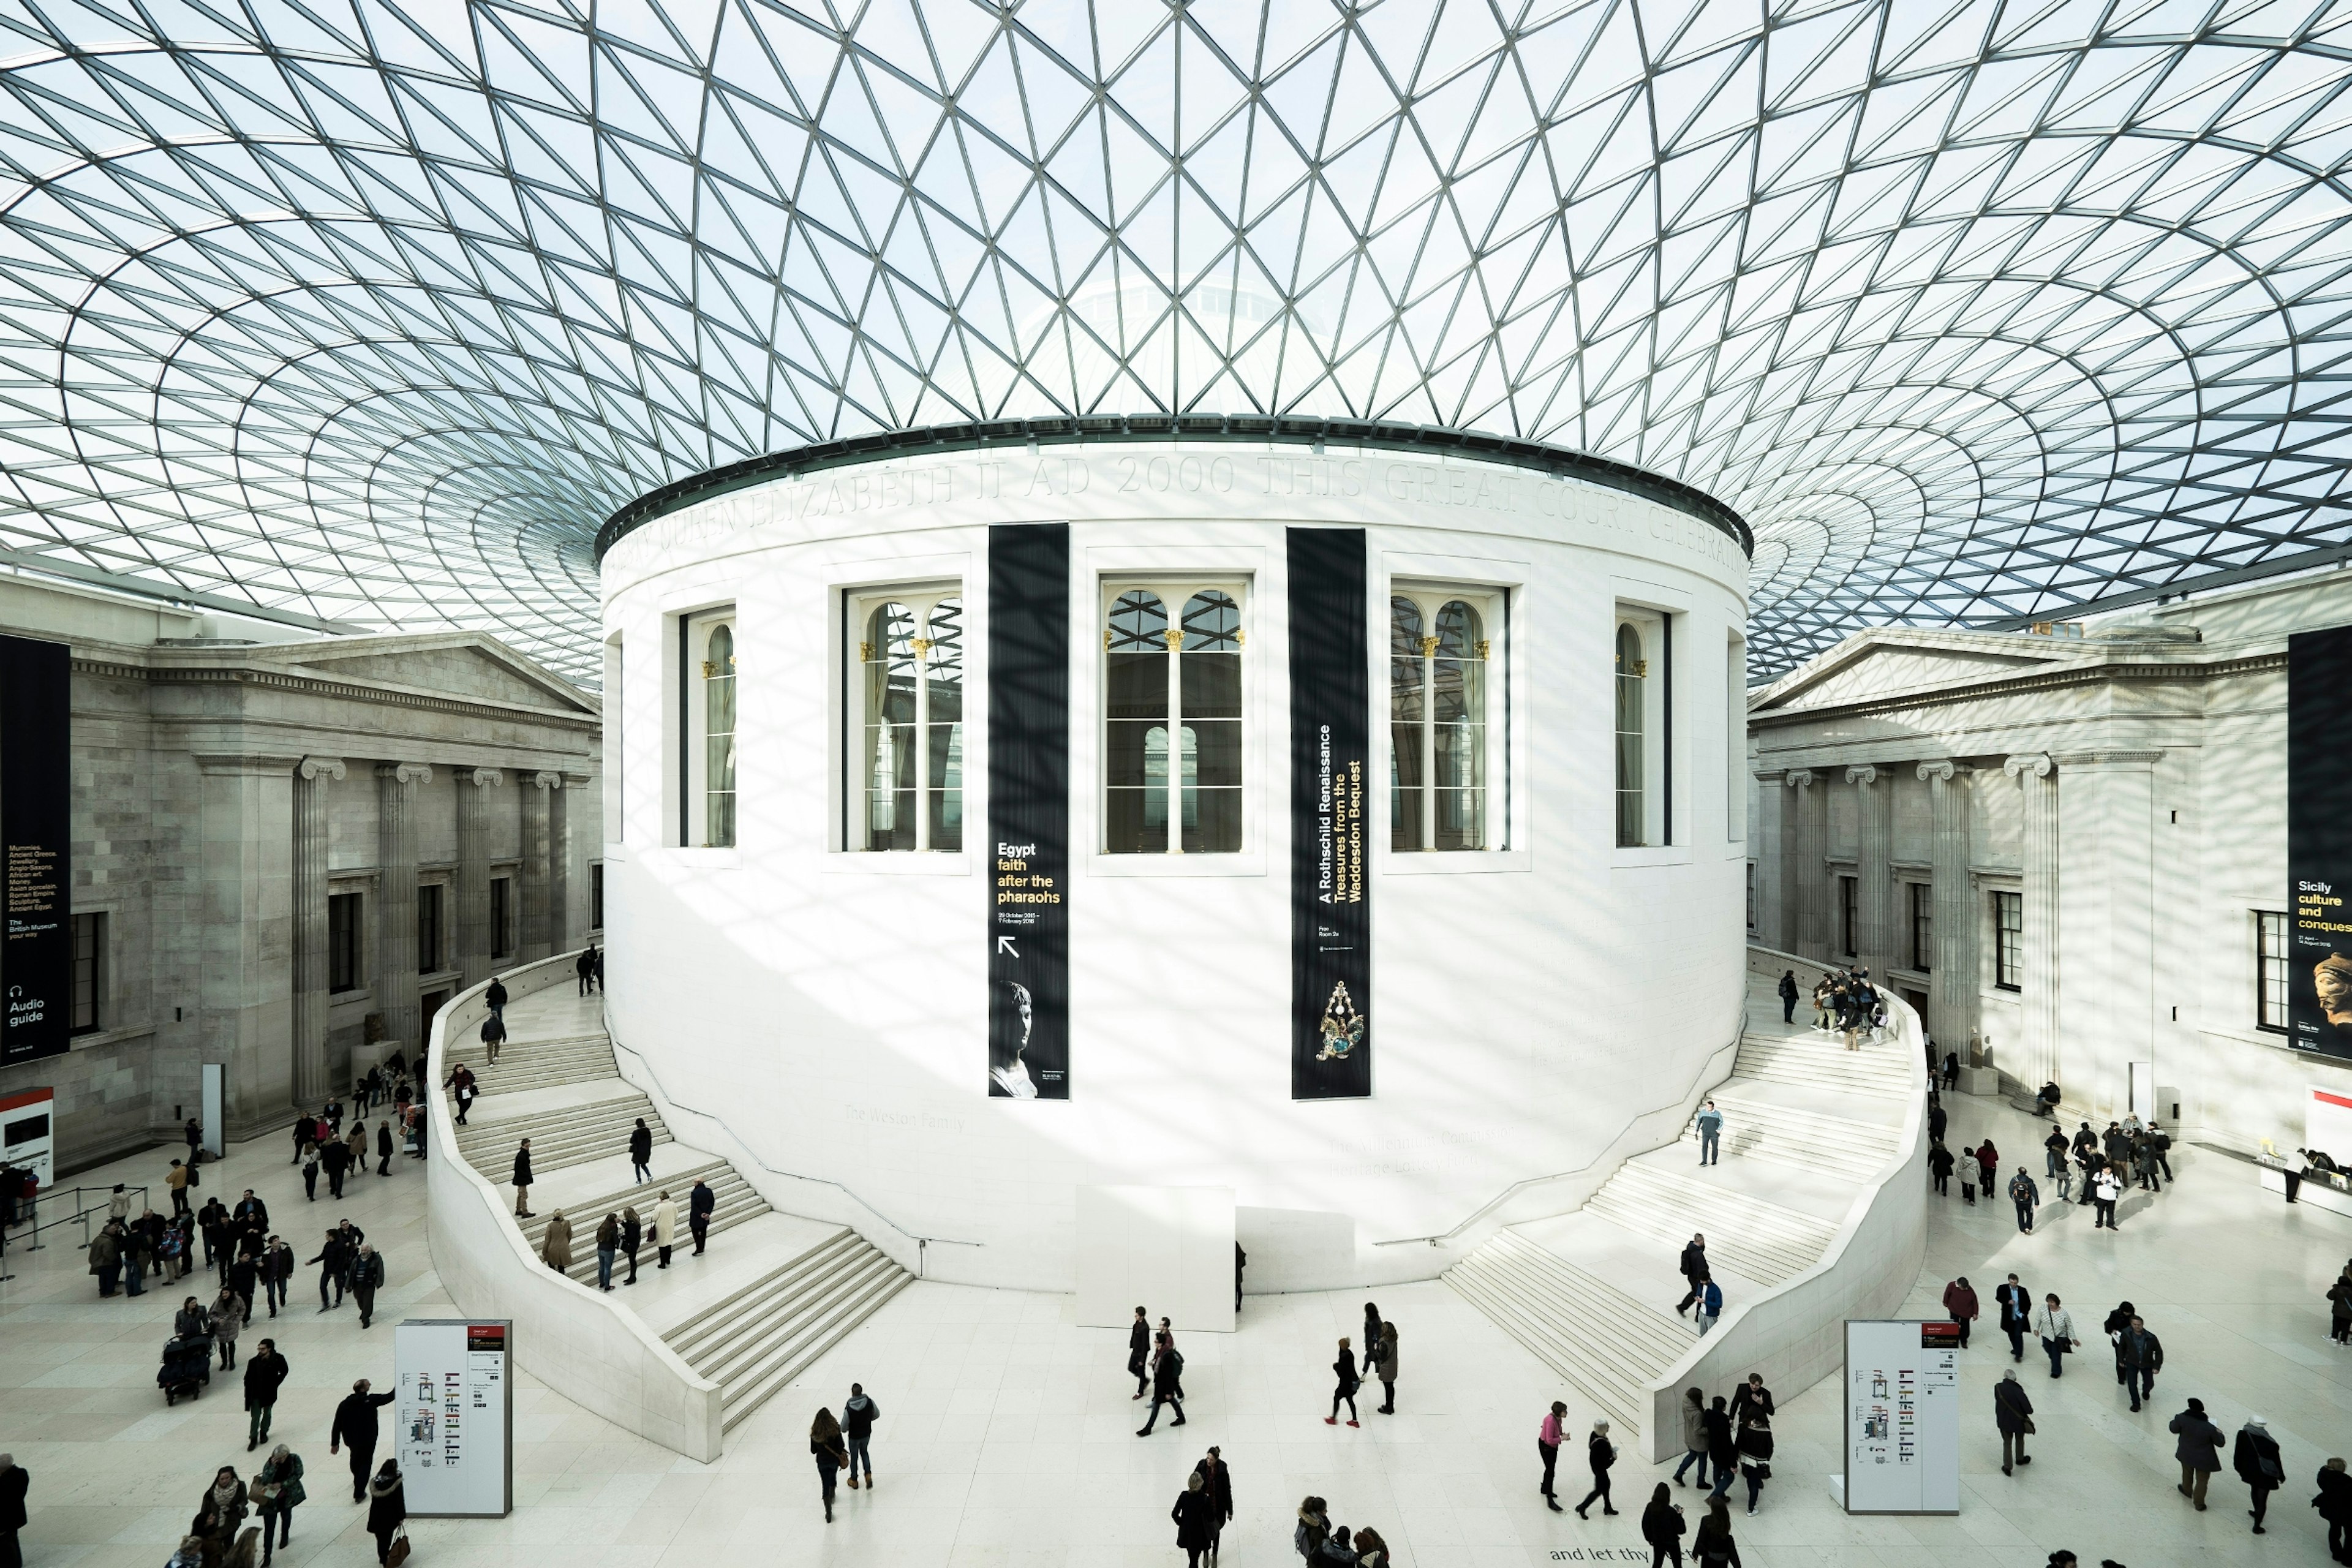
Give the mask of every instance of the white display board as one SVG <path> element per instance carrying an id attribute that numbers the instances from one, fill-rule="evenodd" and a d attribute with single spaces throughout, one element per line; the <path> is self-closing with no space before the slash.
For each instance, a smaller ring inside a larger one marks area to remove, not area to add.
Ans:
<path id="1" fill-rule="evenodd" d="M 2341 1087 L 2308 1086 L 2306 1100 L 2305 1149 L 2325 1151 L 2345 1169 L 2352 1169 L 2352 1093 Z"/>
<path id="2" fill-rule="evenodd" d="M 46 1189 L 54 1182 L 54 1088 L 37 1088 L 0 1098 L 0 1163 L 31 1172 L 41 1188 Z"/>
<path id="3" fill-rule="evenodd" d="M 225 1132 L 226 1065 L 217 1063 L 201 1064 L 201 1146 L 203 1153 L 216 1160 L 225 1157 Z"/>
<path id="4" fill-rule="evenodd" d="M 1168 1315 L 1177 1330 L 1230 1332 L 1234 1328 L 1234 1194 L 1229 1187 L 1080 1186 L 1076 1189 L 1075 1234 L 1078 1323 L 1125 1330 L 1131 1322 L 1134 1307 L 1143 1305 L 1154 1323 Z"/>
<path id="5" fill-rule="evenodd" d="M 1944 1321 L 1848 1321 L 1844 1324 L 1845 1510 L 1849 1513 L 1956 1514 L 1959 1500 L 1958 1325 Z"/>
<path id="6" fill-rule="evenodd" d="M 395 1326 L 395 1435 L 408 1510 L 412 1515 L 503 1517 L 512 1509 L 512 1328 L 510 1321 L 408 1320 Z"/>

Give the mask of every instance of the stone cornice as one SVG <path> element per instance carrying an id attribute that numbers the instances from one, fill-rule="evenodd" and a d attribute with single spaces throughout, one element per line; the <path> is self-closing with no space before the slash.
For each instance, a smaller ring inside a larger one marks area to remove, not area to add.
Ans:
<path id="1" fill-rule="evenodd" d="M 2083 766 L 2148 766 L 2160 760 L 2165 753 L 2160 750 L 2127 750 L 2094 749 L 2056 753 L 2053 760 L 2062 768 Z"/>
<path id="2" fill-rule="evenodd" d="M 302 676 L 275 669 L 212 666 L 145 666 L 115 660 L 77 657 L 70 661 L 72 673 L 109 679 L 136 680 L 156 685 L 214 684 L 247 685 L 378 706 L 387 706 L 510 721 L 519 718 L 561 729 L 594 732 L 602 727 L 598 716 L 518 704 L 505 704 L 384 689 L 313 676 Z"/>
<path id="3" fill-rule="evenodd" d="M 2286 654 L 2279 652 L 2200 663 L 2113 663 L 2058 668 L 2031 674 L 1940 688 L 1920 693 L 1886 695 L 1811 708 L 1753 711 L 1747 720 L 1750 730 L 1790 727 L 1834 716 L 1851 718 L 1972 702 L 1992 698 L 2116 680 L 2184 680 L 2203 682 L 2223 678 L 2286 668 Z"/>
<path id="4" fill-rule="evenodd" d="M 303 759 L 299 754 L 232 752 L 198 752 L 193 753 L 201 773 L 211 775 L 260 775 L 278 774 L 290 776 Z"/>

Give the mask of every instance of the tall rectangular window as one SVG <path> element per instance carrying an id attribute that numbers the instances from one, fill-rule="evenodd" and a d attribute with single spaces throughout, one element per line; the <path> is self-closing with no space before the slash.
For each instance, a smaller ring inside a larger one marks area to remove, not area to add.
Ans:
<path id="1" fill-rule="evenodd" d="M 1914 882 L 1907 885 L 1910 907 L 1911 967 L 1920 973 L 1931 973 L 1933 950 L 1932 885 Z"/>
<path id="2" fill-rule="evenodd" d="M 2287 916 L 2283 912 L 2256 910 L 2257 934 L 2257 1022 L 2259 1029 L 2284 1034 L 2288 1032 L 2288 952 Z"/>
<path id="3" fill-rule="evenodd" d="M 70 1032 L 77 1034 L 94 1032 L 103 1027 L 102 1016 L 105 998 L 106 916 L 103 912 L 75 913 L 71 918 Z"/>
<path id="4" fill-rule="evenodd" d="M 1242 849 L 1244 761 L 1242 584 L 1168 580 L 1150 584 L 1104 584 L 1103 852 L 1112 854 L 1234 853 Z"/>
<path id="5" fill-rule="evenodd" d="M 964 605 L 959 584 L 859 592 L 849 596 L 845 617 L 856 704 L 843 729 L 849 749 L 845 798 L 851 803 L 846 847 L 872 851 L 952 852 L 961 850 L 963 816 Z"/>
<path id="6" fill-rule="evenodd" d="M 416 948 L 417 966 L 420 973 L 433 973 L 443 968 L 442 919 L 443 887 L 437 884 L 419 886 L 416 896 Z"/>
<path id="7" fill-rule="evenodd" d="M 512 882 L 510 878 L 498 877 L 490 881 L 490 936 L 493 959 L 509 958 L 514 952 L 510 892 Z"/>
<path id="8" fill-rule="evenodd" d="M 362 893 L 331 894 L 328 900 L 328 982 L 331 994 L 357 990 L 362 983 L 361 955 L 362 946 Z"/>
<path id="9" fill-rule="evenodd" d="M 1858 954 L 1858 877 L 1840 876 L 1838 879 L 1840 911 L 1841 952 L 1850 957 Z"/>
<path id="10" fill-rule="evenodd" d="M 2016 991 L 2021 990 L 2021 956 L 2022 913 L 2021 893 L 1995 891 L 1992 895 L 1995 933 L 1995 985 L 2000 989 Z"/>
<path id="11" fill-rule="evenodd" d="M 1747 746 L 1745 640 L 1734 634 L 1727 642 L 1726 666 L 1727 837 L 1730 842 L 1743 842 L 1748 837 L 1748 798 L 1751 782 Z"/>
<path id="12" fill-rule="evenodd" d="M 1615 842 L 1620 848 L 1663 846 L 1672 842 L 1672 771 L 1673 673 L 1671 617 L 1662 612 L 1622 604 L 1616 606 L 1612 646 Z"/>
<path id="13" fill-rule="evenodd" d="M 1746 927 L 1749 935 L 1754 935 L 1758 929 L 1758 865 L 1750 860 L 1746 865 Z"/>
<path id="14" fill-rule="evenodd" d="M 1503 668 L 1494 637 L 1502 630 L 1501 595 L 1398 584 L 1392 589 L 1391 609 L 1391 848 L 1401 851 L 1482 849 L 1500 847 L 1492 818 L 1489 781 L 1501 773 L 1493 752 L 1501 730 L 1489 720 L 1490 688 Z"/>
<path id="15" fill-rule="evenodd" d="M 604 925 L 604 898 L 605 881 L 604 862 L 593 862 L 589 868 L 590 873 L 591 930 L 601 931 Z"/>

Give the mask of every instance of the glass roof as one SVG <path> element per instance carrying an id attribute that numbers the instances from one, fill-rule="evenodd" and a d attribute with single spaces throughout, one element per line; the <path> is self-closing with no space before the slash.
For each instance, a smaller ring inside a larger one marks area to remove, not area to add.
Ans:
<path id="1" fill-rule="evenodd" d="M 1700 486 L 1755 525 L 1753 672 L 1771 674 L 1864 624 L 2009 617 L 2345 542 L 2345 378 L 2352 5 L 2227 0 L 1031 0 L 1001 7 L 961 0 L 0 0 L 0 545 L 341 621 L 481 626 L 578 677 L 593 673 L 595 526 L 641 491 L 746 456 L 867 430 L 1047 413 L 1280 412 L 1460 426 L 1578 447 Z"/>

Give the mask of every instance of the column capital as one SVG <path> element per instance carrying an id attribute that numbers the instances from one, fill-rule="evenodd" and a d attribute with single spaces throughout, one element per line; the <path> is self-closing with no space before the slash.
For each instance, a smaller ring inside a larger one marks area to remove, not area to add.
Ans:
<path id="1" fill-rule="evenodd" d="M 379 763 L 374 769 L 374 776 L 382 780 L 390 780 L 403 784 L 429 783 L 432 776 L 432 770 L 429 764 L 406 763 Z"/>
<path id="2" fill-rule="evenodd" d="M 1969 771 L 1967 766 L 1948 759 L 1920 762 L 1916 766 L 1916 777 L 1922 781 L 1937 780 L 1949 784 L 1961 774 Z"/>
<path id="3" fill-rule="evenodd" d="M 478 786 L 499 786 L 506 783 L 504 771 L 497 768 L 461 768 L 454 770 L 456 779 L 462 784 L 469 784 Z"/>
<path id="4" fill-rule="evenodd" d="M 346 778 L 347 767 L 343 759 L 314 756 L 303 758 L 297 770 L 299 777 L 306 780 L 315 780 L 324 775 L 339 781 Z"/>
<path id="5" fill-rule="evenodd" d="M 1785 781 L 1787 786 L 1801 790 L 1809 788 L 1819 780 L 1819 775 L 1810 769 L 1793 769 L 1786 771 Z"/>
<path id="6" fill-rule="evenodd" d="M 2006 775 L 2021 778 L 2029 773 L 2037 778 L 2048 778 L 2055 767 L 2053 760 L 2046 752 L 2012 754 L 2004 761 L 2003 769 Z"/>
<path id="7" fill-rule="evenodd" d="M 563 775 L 559 772 L 541 770 L 533 773 L 527 782 L 533 787 L 544 790 L 560 790 L 563 784 Z"/>
<path id="8" fill-rule="evenodd" d="M 1881 771 L 1874 763 L 1848 766 L 1843 773 L 1846 783 L 1861 785 L 1874 785 L 1879 779 Z"/>

